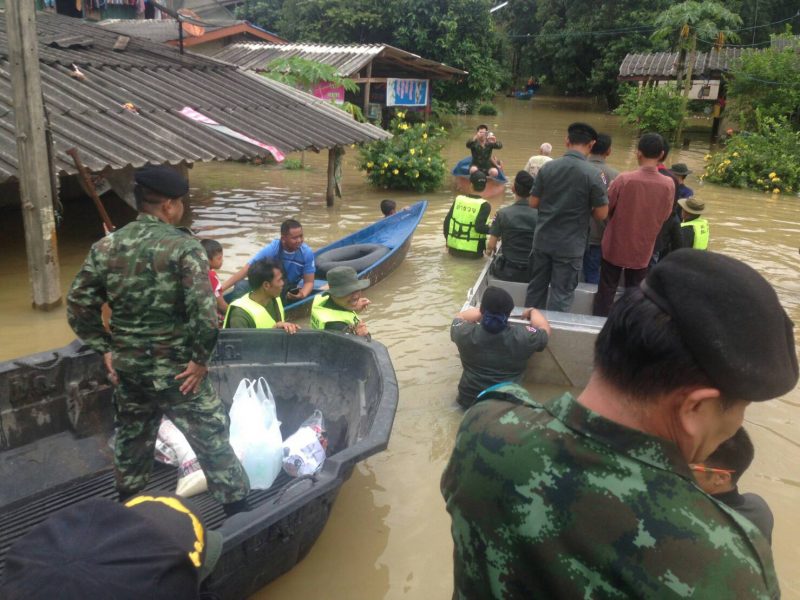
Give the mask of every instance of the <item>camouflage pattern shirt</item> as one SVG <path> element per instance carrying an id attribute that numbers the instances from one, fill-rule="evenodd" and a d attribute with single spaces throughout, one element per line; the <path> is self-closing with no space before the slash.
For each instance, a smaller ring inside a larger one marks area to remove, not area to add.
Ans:
<path id="1" fill-rule="evenodd" d="M 675 444 L 614 423 L 592 412 L 566 394 L 544 405 L 531 400 L 523 388 L 513 384 L 502 384 L 487 391 L 465 415 L 458 434 L 454 451 L 442 478 L 442 491 L 452 518 L 456 598 L 778 598 L 779 590 L 768 542 L 752 523 L 696 487 L 690 470 Z"/>
<path id="2" fill-rule="evenodd" d="M 169 380 L 182 371 L 190 360 L 203 365 L 209 360 L 218 335 L 216 305 L 209 281 L 207 256 L 201 245 L 189 232 L 166 223 L 151 215 L 140 214 L 137 220 L 95 243 L 74 281 L 68 295 L 67 306 L 68 321 L 75 332 L 88 346 L 101 353 L 113 351 L 114 367 L 119 371 Z M 108 302 L 112 310 L 111 336 L 104 330 L 101 318 L 101 304 Z"/>

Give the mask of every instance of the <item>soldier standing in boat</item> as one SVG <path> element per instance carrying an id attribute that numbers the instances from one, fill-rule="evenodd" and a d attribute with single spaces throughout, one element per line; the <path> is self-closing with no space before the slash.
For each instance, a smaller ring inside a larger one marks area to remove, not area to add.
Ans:
<path id="1" fill-rule="evenodd" d="M 204 470 L 211 495 L 223 505 L 227 515 L 247 509 L 248 477 L 229 444 L 229 417 L 206 375 L 218 334 L 216 306 L 208 278 L 208 262 L 202 246 L 187 230 L 176 227 L 184 213 L 183 197 L 188 193 L 188 181 L 168 167 L 145 167 L 136 173 L 134 192 L 140 214 L 134 222 L 95 243 L 73 283 L 67 298 L 68 321 L 77 335 L 90 347 L 102 354 L 111 380 L 115 383 L 114 400 L 117 433 L 115 449 L 116 486 L 122 501 L 144 489 L 152 468 L 154 446 L 162 414 L 166 414 L 185 435 Z M 111 332 L 105 331 L 99 311 L 104 301 L 111 305 Z"/>

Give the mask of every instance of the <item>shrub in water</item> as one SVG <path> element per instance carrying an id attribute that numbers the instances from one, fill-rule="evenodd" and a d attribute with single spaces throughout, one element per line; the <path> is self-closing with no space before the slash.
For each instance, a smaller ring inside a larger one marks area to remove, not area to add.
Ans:
<path id="1" fill-rule="evenodd" d="M 491 103 L 484 103 L 479 106 L 477 111 L 479 115 L 493 116 L 498 114 L 497 108 Z"/>
<path id="2" fill-rule="evenodd" d="M 394 134 L 390 140 L 378 140 L 360 148 L 359 168 L 365 171 L 371 184 L 387 189 L 412 190 L 418 192 L 432 191 L 441 185 L 445 175 L 445 165 L 441 153 L 444 128 L 435 126 L 430 123 L 408 123 L 403 112 L 398 112 L 390 123 L 389 130 Z"/>
<path id="3" fill-rule="evenodd" d="M 621 104 L 614 112 L 622 117 L 625 123 L 634 126 L 641 132 L 654 131 L 668 138 L 676 131 L 683 117 L 682 99 L 673 86 L 647 87 L 628 86 L 627 90 L 621 92 Z"/>

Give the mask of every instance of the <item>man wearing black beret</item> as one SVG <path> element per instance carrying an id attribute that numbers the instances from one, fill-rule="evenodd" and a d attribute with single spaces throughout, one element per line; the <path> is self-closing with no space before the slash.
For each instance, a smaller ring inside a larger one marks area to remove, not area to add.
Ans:
<path id="1" fill-rule="evenodd" d="M 799 380 L 792 325 L 771 286 L 754 269 L 728 256 L 684 248 L 670 254 L 653 268 L 639 288 L 630 288 L 613 307 L 595 345 L 595 370 L 583 392 L 575 399 L 570 393 L 541 404 L 515 384 L 502 384 L 483 392 L 480 401 L 465 413 L 441 486 L 453 523 L 456 596 L 475 598 L 576 598 L 599 597 L 642 598 L 776 598 L 780 596 L 769 543 L 757 526 L 735 511 L 704 493 L 696 484 L 689 463 L 701 463 L 741 426 L 748 404 L 771 399 L 791 391 Z"/>
<path id="2" fill-rule="evenodd" d="M 157 433 L 162 414 L 166 414 L 185 435 L 205 473 L 210 492 L 230 514 L 245 509 L 250 482 L 229 443 L 228 415 L 205 374 L 218 334 L 216 304 L 209 282 L 207 257 L 200 243 L 179 226 L 184 210 L 183 198 L 189 191 L 187 180 L 168 166 L 152 166 L 136 172 L 134 193 L 140 213 L 136 220 L 94 244 L 67 296 L 67 316 L 72 329 L 87 345 L 102 354 L 111 381 L 116 385 L 114 395 L 116 433 L 115 452 L 116 486 L 122 500 L 141 491 L 149 479 Z M 101 305 L 107 301 L 112 311 L 110 332 L 106 331 L 101 320 Z"/>

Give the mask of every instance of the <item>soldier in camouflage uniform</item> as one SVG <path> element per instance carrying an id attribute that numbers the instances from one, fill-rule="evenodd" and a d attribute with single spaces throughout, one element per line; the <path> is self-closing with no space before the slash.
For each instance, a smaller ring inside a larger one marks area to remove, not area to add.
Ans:
<path id="1" fill-rule="evenodd" d="M 137 220 L 94 244 L 68 294 L 67 318 L 75 333 L 88 345 L 102 354 L 112 380 L 116 383 L 114 398 L 117 431 L 115 457 L 117 489 L 122 499 L 134 495 L 146 485 L 152 466 L 154 445 L 162 413 L 167 415 L 185 435 L 207 477 L 210 492 L 230 514 L 247 508 L 248 478 L 230 445 L 228 435 L 229 421 L 227 413 L 205 374 L 218 335 L 216 306 L 209 282 L 207 257 L 201 245 L 187 230 L 176 227 L 184 213 L 182 199 L 188 192 L 188 182 L 168 167 L 148 167 L 137 172 L 135 193 L 140 212 Z M 107 301 L 112 310 L 110 335 L 103 327 L 100 308 Z"/>
<path id="2" fill-rule="evenodd" d="M 688 462 L 700 462 L 739 428 L 748 402 L 771 399 L 792 389 L 799 378 L 791 324 L 770 285 L 753 270 L 735 259 L 694 250 L 678 250 L 654 268 L 640 289 L 632 289 L 615 306 L 596 342 L 594 375 L 577 400 L 568 393 L 547 403 L 538 403 L 516 384 L 502 384 L 488 389 L 465 415 L 441 486 L 452 520 L 455 572 L 455 598 L 776 598 L 780 595 L 769 544 L 755 525 L 703 491 L 695 484 Z"/>

